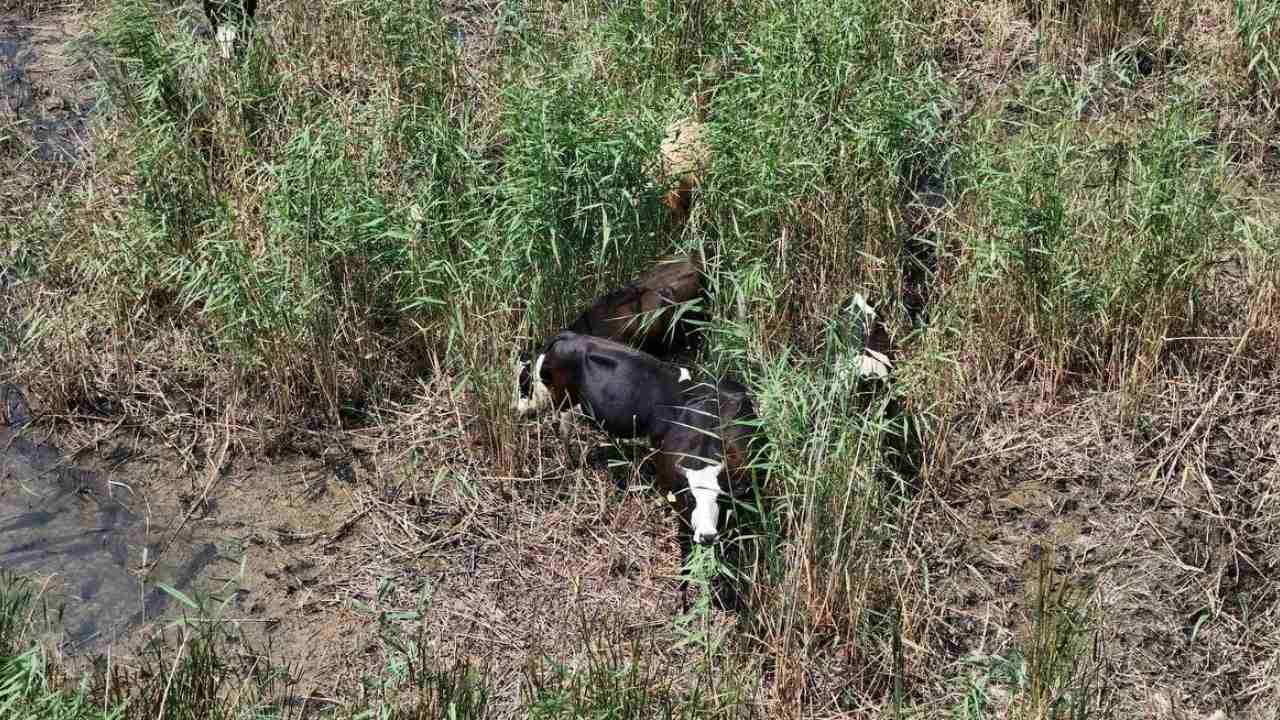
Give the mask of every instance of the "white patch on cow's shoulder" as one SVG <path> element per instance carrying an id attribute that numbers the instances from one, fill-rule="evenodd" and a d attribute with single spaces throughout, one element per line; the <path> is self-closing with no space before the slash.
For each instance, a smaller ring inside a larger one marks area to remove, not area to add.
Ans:
<path id="1" fill-rule="evenodd" d="M 689 370 L 684 367 L 680 367 L 678 381 L 681 382 L 687 382 L 691 380 L 692 376 Z"/>
<path id="2" fill-rule="evenodd" d="M 217 28 L 216 37 L 222 59 L 230 59 L 232 52 L 237 33 L 236 28 L 232 25 L 228 24 L 224 24 Z"/>
<path id="3" fill-rule="evenodd" d="M 866 347 L 859 361 L 858 373 L 860 377 L 866 377 L 878 379 L 886 379 L 891 371 L 891 363 L 888 357 L 881 353 Z"/>
<path id="4" fill-rule="evenodd" d="M 843 356 L 837 359 L 835 366 L 835 376 L 838 382 L 845 384 L 867 381 L 882 381 L 887 380 L 892 370 L 892 361 L 885 355 L 868 347 L 860 353 Z"/>
<path id="5" fill-rule="evenodd" d="M 723 466 L 722 464 L 710 464 L 700 470 L 681 468 L 689 483 L 690 491 L 694 498 L 695 504 L 692 514 L 691 521 L 694 542 L 705 545 L 715 541 L 718 535 L 718 525 L 719 509 L 717 501 L 720 490 L 718 478 Z"/>

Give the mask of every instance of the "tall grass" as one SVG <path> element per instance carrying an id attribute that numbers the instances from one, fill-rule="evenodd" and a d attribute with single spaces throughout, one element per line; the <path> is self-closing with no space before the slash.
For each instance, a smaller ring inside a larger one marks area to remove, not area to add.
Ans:
<path id="1" fill-rule="evenodd" d="M 1064 44 L 1077 49 L 1111 51 L 1120 47 L 1124 42 L 1134 40 L 1131 36 L 1144 29 L 1153 14 L 1152 4 L 1134 0 L 1023 0 L 1023 8 L 1032 22 L 1054 30 L 1069 37 L 1070 41 Z"/>
<path id="2" fill-rule="evenodd" d="M 544 658 L 527 668 L 528 681 L 523 693 L 522 710 L 530 719 L 581 718 L 739 718 L 756 716 L 748 683 L 733 674 L 737 666 L 728 662 L 726 668 L 700 664 L 695 660 L 688 665 L 675 667 L 657 660 L 659 653 L 645 642 L 634 640 L 628 642 L 608 637 L 607 626 L 584 619 L 579 632 L 581 650 L 567 663 Z"/>
<path id="3" fill-rule="evenodd" d="M 957 708 L 959 717 L 975 720 L 988 717 L 1047 718 L 1096 718 L 1117 717 L 1117 690 L 1112 669 L 1108 667 L 1096 588 L 1075 585 L 1055 573 L 1049 553 L 1045 553 L 1037 563 L 1026 631 L 1019 644 L 1001 656 L 969 659 L 985 671 L 970 680 L 962 702 Z"/>
<path id="4" fill-rule="evenodd" d="M 948 8 L 935 0 L 668 2 L 501 2 L 482 36 L 459 37 L 438 3 L 414 0 L 273 4 L 242 59 L 216 63 L 184 19 L 143 0 L 111 0 L 97 20 L 112 57 L 93 182 L 55 201 L 19 263 L 43 301 L 22 334 L 16 372 L 54 412 L 161 414 L 154 396 L 179 389 L 212 405 L 247 397 L 238 417 L 261 444 L 299 429 L 370 423 L 370 408 L 410 393 L 418 375 L 440 374 L 458 427 L 489 450 L 493 463 L 467 477 L 533 475 L 527 438 L 508 415 L 511 354 L 569 322 L 589 298 L 676 252 L 706 252 L 714 307 L 700 364 L 742 378 L 755 395 L 768 445 L 770 515 L 749 573 L 751 603 L 733 640 L 712 636 L 705 602 L 675 628 L 702 656 L 752 681 L 768 676 L 772 701 L 797 713 L 909 708 L 957 655 L 937 639 L 946 620 L 934 593 L 933 538 L 920 521 L 964 481 L 945 450 L 1004 388 L 1129 390 L 1197 367 L 1182 339 L 1217 336 L 1234 309 L 1213 304 L 1225 259 L 1264 257 L 1249 275 L 1252 325 L 1273 323 L 1272 218 L 1239 204 L 1203 88 L 1188 80 L 1110 116 L 1097 109 L 1109 76 L 1020 63 L 978 80 L 940 63 L 949 53 L 935 32 Z M 630 656 L 593 654 L 533 670 L 523 700 L 530 714 L 549 717 L 741 712 L 730 686 L 674 687 L 637 647 Z M 1131 43 L 1179 41 L 1144 3 L 1022 3 L 1083 64 Z M 676 231 L 665 221 L 653 168 L 664 126 L 694 112 L 704 113 L 713 150 L 690 222 Z M 839 374 L 839 308 L 857 290 L 881 308 L 900 352 L 892 386 L 874 391 Z M 430 711 L 485 717 L 494 695 L 466 662 L 448 663 L 405 641 L 396 666 L 427 692 Z M 1265 103 L 1273 75 L 1270 5 L 1238 0 L 1233 11 L 1250 78 Z M 1026 690 L 1033 717 L 1082 674 L 1055 677 L 1054 637 L 1080 634 L 1051 618 L 1024 658 L 1046 683 Z M 936 218 L 907 218 L 912 166 L 936 168 Z M 224 672 L 190 635 L 185 658 L 206 658 L 174 678 L 185 697 L 214 697 L 197 671 Z M 929 313 L 916 313 L 898 291 L 928 283 Z M 927 274 L 908 269 L 925 244 L 931 249 Z"/>
<path id="5" fill-rule="evenodd" d="M 1168 338 L 1188 334 L 1203 320 L 1202 294 L 1213 281 L 1213 265 L 1231 239 L 1233 210 L 1221 193 L 1222 166 L 1213 152 L 1203 147 L 1204 118 L 1175 105 L 1143 137 L 1093 141 L 1071 122 L 1016 131 L 999 153 L 988 150 L 990 137 L 1007 132 L 993 122 L 980 133 L 960 178 L 963 195 L 980 203 L 957 232 L 961 248 L 954 262 L 965 279 L 947 305 L 969 315 L 961 334 L 978 334 L 999 341 L 967 352 L 993 352 L 982 364 L 1002 374 L 1043 377 L 1058 386 L 1072 376 L 1106 377 L 1113 383 L 1148 380 L 1166 354 Z"/>
<path id="6" fill-rule="evenodd" d="M 1280 10 L 1273 4 L 1251 0 L 1234 0 L 1232 6 L 1236 32 L 1247 62 L 1245 72 L 1256 100 L 1267 113 L 1274 117 L 1280 98 Z"/>

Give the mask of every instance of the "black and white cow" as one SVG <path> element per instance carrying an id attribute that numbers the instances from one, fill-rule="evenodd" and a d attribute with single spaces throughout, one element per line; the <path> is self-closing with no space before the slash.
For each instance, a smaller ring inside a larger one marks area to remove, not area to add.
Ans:
<path id="1" fill-rule="evenodd" d="M 836 376 L 846 383 L 887 383 L 893 371 L 892 347 L 885 323 L 861 293 L 855 293 L 841 308 L 837 321 L 843 347 L 841 355 L 836 358 Z"/>
<path id="2" fill-rule="evenodd" d="M 548 408 L 564 421 L 570 408 L 579 408 L 606 432 L 618 439 L 644 439 L 658 452 L 658 489 L 681 497 L 676 504 L 684 510 L 693 543 L 710 544 L 717 538 L 718 499 L 744 499 L 753 492 L 754 462 L 759 449 L 758 418 L 745 386 L 726 378 L 714 383 L 695 382 L 689 370 L 660 360 L 644 352 L 610 340 L 563 330 L 547 344 L 534 363 L 531 396 L 539 400 L 521 408 L 528 415 Z"/>
<path id="3" fill-rule="evenodd" d="M 646 439 L 656 448 L 667 428 L 666 421 L 680 401 L 682 393 L 691 383 L 691 375 L 688 370 L 662 361 L 647 353 L 615 341 L 565 330 L 550 339 L 536 358 L 528 375 L 528 390 L 516 401 L 516 411 L 523 416 L 536 415 L 548 410 L 560 416 L 563 436 L 568 409 L 580 408 L 609 434 L 622 439 Z"/>
<path id="4" fill-rule="evenodd" d="M 722 379 L 714 383 L 688 383 L 680 402 L 666 418 L 666 427 L 659 444 L 657 487 L 673 500 L 683 521 L 680 531 L 682 554 L 687 554 L 690 541 L 703 545 L 714 543 L 721 533 L 721 503 L 754 502 L 761 485 L 759 472 L 762 436 L 754 406 L 745 387 L 733 380 Z"/>
<path id="5" fill-rule="evenodd" d="M 675 508 L 682 566 L 687 562 L 693 543 L 710 546 L 724 531 L 722 506 L 751 506 L 759 499 L 764 475 L 758 472 L 762 439 L 754 406 L 744 386 L 727 378 L 713 383 L 696 382 L 689 371 L 615 341 L 564 331 L 550 341 L 535 361 L 535 397 L 546 398 L 543 406 L 561 414 L 561 437 L 566 436 L 567 409 L 576 406 L 617 439 L 643 438 L 658 452 L 656 489 L 665 494 Z M 732 519 L 743 515 L 730 507 Z"/>
<path id="6" fill-rule="evenodd" d="M 723 378 L 717 382 L 695 384 L 684 392 L 681 403 L 670 419 L 657 456 L 657 489 L 665 491 L 673 507 L 682 568 L 687 567 L 694 544 L 716 547 L 721 569 L 709 582 L 714 602 L 723 609 L 741 608 L 750 574 L 752 551 L 761 549 L 767 513 L 767 469 L 763 455 L 763 439 L 755 409 L 745 387 L 734 381 Z M 687 578 L 680 582 L 681 606 L 687 609 Z"/>
<path id="7" fill-rule="evenodd" d="M 689 348 L 695 340 L 697 327 L 705 318 L 696 301 L 705 300 L 706 293 L 701 266 L 690 257 L 663 261 L 652 271 L 598 298 L 566 329 L 578 334 L 616 341 L 658 356 L 665 356 Z M 516 362 L 516 397 L 513 409 L 521 416 L 534 415 L 546 409 L 549 399 L 538 381 L 537 359 L 519 358 Z"/>
<path id="8" fill-rule="evenodd" d="M 211 25 L 222 59 L 229 59 L 236 47 L 238 32 L 252 24 L 257 9 L 257 0 L 203 0 L 203 9 Z"/>

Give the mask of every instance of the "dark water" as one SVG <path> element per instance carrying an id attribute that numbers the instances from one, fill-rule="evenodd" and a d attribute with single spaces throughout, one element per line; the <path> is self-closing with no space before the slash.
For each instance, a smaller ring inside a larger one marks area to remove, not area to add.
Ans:
<path id="1" fill-rule="evenodd" d="M 147 506 L 124 485 L 98 473 L 78 468 L 55 448 L 34 441 L 21 432 L 30 417 L 25 400 L 14 386 L 1 386 L 7 423 L 0 426 L 0 566 L 41 579 L 52 578 L 46 598 L 61 628 L 64 652 L 97 652 L 118 641 L 144 623 L 158 619 L 175 602 L 154 583 L 163 581 L 186 593 L 218 557 L 215 545 L 182 532 L 169 544 L 170 524 L 181 516 L 176 511 L 159 523 L 153 514 L 148 523 Z M 152 561 L 167 543 L 168 547 L 145 580 L 138 571 L 145 552 Z"/>

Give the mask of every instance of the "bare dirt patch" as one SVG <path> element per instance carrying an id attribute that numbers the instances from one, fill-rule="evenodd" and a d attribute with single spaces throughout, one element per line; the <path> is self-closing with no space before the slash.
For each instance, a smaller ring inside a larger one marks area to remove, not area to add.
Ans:
<path id="1" fill-rule="evenodd" d="M 1256 618 L 1274 612 L 1278 598 L 1265 579 L 1274 576 L 1278 559 L 1274 488 L 1280 478 L 1276 378 L 1268 377 L 1246 381 L 1174 382 L 1137 400 L 1138 411 L 1126 412 L 1128 399 L 1119 394 L 1090 395 L 1051 405 L 1005 393 L 991 410 L 998 416 L 967 442 L 942 514 L 937 536 L 949 538 L 938 562 L 948 564 L 941 592 L 955 611 L 956 628 L 967 628 L 964 651 L 990 658 L 1026 641 L 1032 624 L 1038 562 L 1047 554 L 1055 574 L 1076 585 L 1095 589 L 1101 611 L 1107 676 L 1126 701 L 1140 706 L 1143 696 L 1167 710 L 1156 717 L 1204 716 L 1218 709 L 1252 718 L 1274 699 L 1263 676 L 1274 639 L 1256 632 Z"/>

